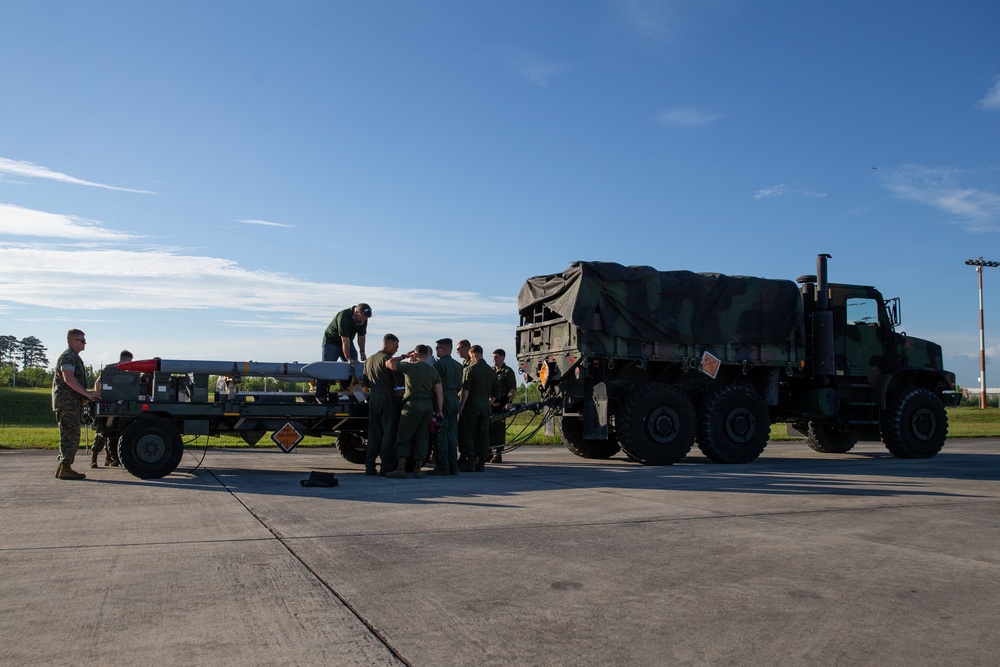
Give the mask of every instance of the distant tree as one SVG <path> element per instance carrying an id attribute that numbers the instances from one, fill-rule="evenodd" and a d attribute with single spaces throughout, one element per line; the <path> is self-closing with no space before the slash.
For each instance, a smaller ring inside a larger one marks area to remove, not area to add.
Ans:
<path id="1" fill-rule="evenodd" d="M 20 348 L 18 338 L 8 335 L 0 335 L 0 365 L 10 365 L 16 363 L 17 354 Z"/>
<path id="2" fill-rule="evenodd" d="M 17 383 L 18 387 L 51 387 L 53 372 L 40 367 L 29 367 L 19 373 L 17 377 Z"/>
<path id="3" fill-rule="evenodd" d="M 20 354 L 22 361 L 22 368 L 26 369 L 31 368 L 46 368 L 49 362 L 46 356 L 46 348 L 39 339 L 33 336 L 28 336 L 20 341 Z"/>

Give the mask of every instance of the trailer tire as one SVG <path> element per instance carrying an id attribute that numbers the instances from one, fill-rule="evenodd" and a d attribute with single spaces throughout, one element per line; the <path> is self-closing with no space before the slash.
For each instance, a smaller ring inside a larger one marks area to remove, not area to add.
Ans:
<path id="1" fill-rule="evenodd" d="M 767 407 L 759 395 L 753 388 L 743 385 L 726 385 L 705 396 L 700 407 L 698 423 L 698 444 L 701 451 L 711 460 L 718 463 L 735 464 L 749 463 L 757 459 L 767 445 L 770 433 L 770 417 Z"/>
<path id="2" fill-rule="evenodd" d="M 559 428 L 561 440 L 565 447 L 577 456 L 588 459 L 609 459 L 621 450 L 617 440 L 614 436 L 605 439 L 591 440 L 583 439 L 583 423 L 581 418 L 560 416 Z"/>
<path id="3" fill-rule="evenodd" d="M 339 433 L 337 441 L 337 447 L 344 459 L 351 463 L 362 465 L 366 464 L 367 448 L 366 438 L 360 432 L 354 431 L 343 431 Z"/>
<path id="4" fill-rule="evenodd" d="M 183 442 L 178 429 L 168 420 L 150 415 L 140 418 L 128 425 L 122 432 L 119 444 L 119 459 L 122 466 L 131 474 L 142 479 L 161 478 L 172 473 L 177 468 L 183 455 Z"/>
<path id="5" fill-rule="evenodd" d="M 839 428 L 834 425 L 809 421 L 806 428 L 806 444 L 815 451 L 823 453 L 845 453 L 851 450 L 856 444 L 858 440 L 858 435 L 854 430 Z"/>
<path id="6" fill-rule="evenodd" d="M 891 402 L 882 419 L 882 439 L 886 448 L 895 456 L 908 459 L 933 457 L 941 450 L 947 437 L 948 417 L 942 401 L 931 391 L 921 388 L 914 388 L 904 393 Z"/>
<path id="7" fill-rule="evenodd" d="M 677 388 L 661 383 L 652 383 L 635 389 L 620 403 L 616 418 L 616 433 L 622 449 L 630 458 L 646 465 L 670 465 L 683 459 L 694 445 L 696 421 L 694 408 L 689 398 Z"/>

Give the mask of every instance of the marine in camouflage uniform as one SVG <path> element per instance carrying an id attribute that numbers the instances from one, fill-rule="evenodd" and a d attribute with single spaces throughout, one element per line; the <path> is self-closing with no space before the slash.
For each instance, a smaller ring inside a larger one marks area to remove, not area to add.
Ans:
<path id="1" fill-rule="evenodd" d="M 364 372 L 364 385 L 369 388 L 369 425 L 365 469 L 367 475 L 376 475 L 376 458 L 381 458 L 383 474 L 389 472 L 396 463 L 395 442 L 398 413 L 395 396 L 395 388 L 404 382 L 400 374 L 389 369 L 386 365 L 398 349 L 398 338 L 390 333 L 383 336 L 383 348 L 366 360 Z"/>
<path id="2" fill-rule="evenodd" d="M 462 472 L 483 471 L 485 463 L 489 455 L 489 423 L 491 396 L 496 377 L 488 363 L 482 359 L 483 352 L 481 346 L 475 344 L 470 351 L 472 356 L 470 364 L 464 371 L 460 409 L 459 435 L 461 448 L 468 458 L 460 468 Z"/>
<path id="3" fill-rule="evenodd" d="M 495 385 L 492 391 L 491 415 L 500 414 L 511 408 L 516 390 L 517 384 L 515 373 L 511 367 L 505 364 L 505 350 L 498 349 L 493 352 L 493 370 L 496 376 Z M 502 463 L 502 454 L 506 440 L 506 420 L 498 420 L 490 422 L 490 447 L 493 453 L 488 463 Z"/>
<path id="4" fill-rule="evenodd" d="M 450 356 L 452 351 L 452 340 L 447 337 L 436 342 L 438 357 L 435 367 L 441 379 L 443 395 L 442 413 L 444 420 L 437 440 L 436 467 L 430 474 L 438 475 L 459 474 L 458 454 L 459 435 L 458 430 L 458 419 L 463 373 L 463 365 Z"/>
<path id="5" fill-rule="evenodd" d="M 96 433 L 91 450 L 90 463 L 90 468 L 98 468 L 97 458 L 101 451 L 105 451 L 105 466 L 112 467 L 117 467 L 121 465 L 118 456 L 118 445 L 120 438 L 120 433 L 111 432 L 107 433 Z M 120 354 L 119 363 L 125 363 L 133 360 L 133 356 L 131 352 L 127 350 L 123 350 Z M 115 369 L 118 364 L 108 364 L 104 370 Z M 100 386 L 101 376 L 100 373 L 95 382 L 95 386 Z"/>
<path id="6" fill-rule="evenodd" d="M 385 477 L 406 479 L 406 461 L 412 453 L 414 460 L 414 478 L 422 477 L 421 468 L 427 457 L 430 420 L 434 414 L 440 415 L 443 398 L 440 376 L 434 367 L 424 362 L 430 353 L 430 348 L 425 345 L 417 345 L 409 363 L 398 363 L 408 355 L 391 358 L 386 365 L 391 370 L 398 371 L 404 375 L 405 391 L 396 440 L 397 468 Z"/>
<path id="7" fill-rule="evenodd" d="M 470 354 L 471 342 L 467 339 L 461 339 L 458 343 L 455 348 L 461 362 L 463 377 L 466 369 L 471 365 L 471 359 Z M 458 461 L 460 467 L 465 464 L 465 461 L 472 456 L 474 456 L 474 452 L 467 452 L 463 449 L 464 445 L 460 436 L 459 439 L 459 454 Z M 459 391 L 459 397 L 461 397 L 461 391 Z M 460 414 L 458 419 L 461 420 Z"/>
<path id="8" fill-rule="evenodd" d="M 88 391 L 85 365 L 79 354 L 86 345 L 85 333 L 77 329 L 70 329 L 67 335 L 68 348 L 60 356 L 57 362 L 52 385 L 52 405 L 60 431 L 59 462 L 55 476 L 60 479 L 84 479 L 85 475 L 71 469 L 80 443 L 80 432 L 83 404 L 86 399 L 97 400 L 100 395 L 98 391 Z"/>

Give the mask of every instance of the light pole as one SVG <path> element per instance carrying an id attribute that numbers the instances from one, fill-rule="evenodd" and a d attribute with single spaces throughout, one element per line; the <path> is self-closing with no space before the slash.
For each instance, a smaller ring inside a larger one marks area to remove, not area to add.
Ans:
<path id="1" fill-rule="evenodd" d="M 986 399 L 985 344 L 983 304 L 983 285 L 982 270 L 984 266 L 989 267 L 996 267 L 1000 266 L 1000 262 L 984 260 L 981 255 L 978 259 L 966 260 L 965 264 L 976 266 L 976 270 L 978 274 L 979 288 L 979 311 L 980 333 L 980 365 L 981 375 L 980 377 L 981 389 L 980 401 L 982 410 L 985 410 L 987 405 Z"/>

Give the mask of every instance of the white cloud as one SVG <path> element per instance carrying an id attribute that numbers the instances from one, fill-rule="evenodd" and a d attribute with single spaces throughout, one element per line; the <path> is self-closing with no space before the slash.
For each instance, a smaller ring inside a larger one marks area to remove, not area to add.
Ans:
<path id="1" fill-rule="evenodd" d="M 1000 110 L 1000 76 L 998 76 L 995 81 L 993 86 L 981 100 L 977 104 L 978 108 L 989 110 Z"/>
<path id="2" fill-rule="evenodd" d="M 281 228 L 294 228 L 294 225 L 286 224 L 254 219 L 246 219 L 244 220 L 237 220 L 237 222 L 253 225 Z"/>
<path id="3" fill-rule="evenodd" d="M 674 108 L 663 112 L 656 118 L 660 123 L 676 127 L 685 127 L 689 128 L 698 127 L 704 127 L 721 118 L 722 114 L 707 112 L 691 108 Z"/>
<path id="4" fill-rule="evenodd" d="M 557 75 L 570 69 L 567 63 L 538 56 L 517 48 L 505 49 L 503 58 L 508 65 L 532 84 L 541 87 L 547 87 L 550 80 Z"/>
<path id="5" fill-rule="evenodd" d="M 0 221 L 0 314 L 4 314 L 4 333 L 17 336 L 36 335 L 55 349 L 70 326 L 83 326 L 94 338 L 85 361 L 98 365 L 117 359 L 117 352 L 126 346 L 142 358 L 157 356 L 179 358 L 316 359 L 323 330 L 338 310 L 363 300 L 374 305 L 368 352 L 379 349 L 383 332 L 392 331 L 408 344 L 430 343 L 442 336 L 467 337 L 488 348 L 509 347 L 517 321 L 516 298 L 489 296 L 472 292 L 315 282 L 286 274 L 246 269 L 234 260 L 165 247 L 137 248 L 135 243 L 119 243 L 128 235 L 68 216 L 8 207 L 1 209 L 43 220 L 46 241 L 26 242 L 17 224 L 12 230 Z"/>
<path id="6" fill-rule="evenodd" d="M 962 226 L 969 231 L 1000 231 L 1000 194 L 986 187 L 976 187 L 970 183 L 984 174 L 995 174 L 995 170 L 975 171 L 908 164 L 895 169 L 880 170 L 885 179 L 885 187 L 900 199 L 928 205 L 948 215 L 953 222 Z"/>
<path id="7" fill-rule="evenodd" d="M 134 239 L 134 236 L 105 228 L 100 223 L 86 220 L 77 217 L 28 209 L 8 204 L 0 204 L 0 235 L 58 238 L 77 241 L 126 241 Z"/>
<path id="8" fill-rule="evenodd" d="M 8 174 L 25 177 L 49 180 L 66 183 L 126 192 L 145 194 L 158 194 L 151 191 L 133 189 L 103 184 L 79 179 L 29 162 L 12 160 L 7 158 L 0 158 L 0 174 Z"/>
<path id="9" fill-rule="evenodd" d="M 782 196 L 793 195 L 808 198 L 817 199 L 826 197 L 827 193 L 820 192 L 796 188 L 790 188 L 784 184 L 778 184 L 773 186 L 759 190 L 754 195 L 754 199 L 762 199 Z"/>

